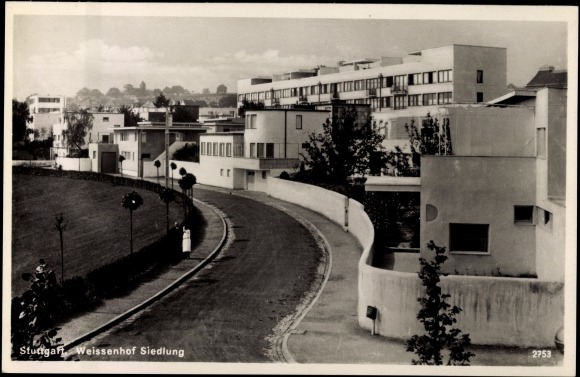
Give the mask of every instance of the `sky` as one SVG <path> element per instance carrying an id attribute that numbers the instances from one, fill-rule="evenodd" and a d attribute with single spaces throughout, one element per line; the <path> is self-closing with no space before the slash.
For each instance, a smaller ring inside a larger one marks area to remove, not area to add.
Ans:
<path id="1" fill-rule="evenodd" d="M 126 83 L 138 87 L 143 80 L 149 89 L 178 85 L 197 93 L 208 87 L 212 93 L 222 83 L 235 93 L 238 80 L 324 65 L 336 65 L 337 61 L 388 56 L 403 56 L 412 51 L 455 44 L 481 45 L 507 48 L 508 64 L 508 83 L 524 86 L 542 65 L 551 65 L 558 69 L 567 69 L 569 34 L 566 12 L 555 7 L 531 8 L 527 17 L 524 8 L 504 7 L 416 6 L 412 7 L 382 6 L 329 5 L 312 6 L 293 4 L 264 6 L 259 10 L 249 5 L 210 6 L 186 5 L 175 7 L 147 4 L 127 4 L 122 8 L 104 4 L 64 5 L 59 3 L 51 7 L 26 2 L 23 9 L 13 10 L 11 23 L 7 23 L 6 44 L 12 55 L 7 54 L 7 62 L 12 64 L 12 97 L 21 100 L 34 93 L 73 96 L 80 88 L 98 89 L 105 93 L 112 87 L 122 89 Z"/>

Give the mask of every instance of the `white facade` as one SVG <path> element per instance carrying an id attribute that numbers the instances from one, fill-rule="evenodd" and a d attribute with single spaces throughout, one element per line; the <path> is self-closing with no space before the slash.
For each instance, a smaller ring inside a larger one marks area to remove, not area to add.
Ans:
<path id="1" fill-rule="evenodd" d="M 62 115 L 66 107 L 66 96 L 48 96 L 33 95 L 27 99 L 31 120 L 26 126 L 36 131 L 40 139 L 45 139 L 51 136 L 54 131 L 52 129 L 53 124 L 62 122 Z M 35 137 L 32 133 L 29 138 L 34 139 Z"/>
<path id="2" fill-rule="evenodd" d="M 268 109 L 266 110 L 246 111 L 246 127 L 243 133 L 221 133 L 205 134 L 200 136 L 200 165 L 203 169 L 203 177 L 199 177 L 201 183 L 227 188 L 266 191 L 267 187 L 266 183 L 269 176 L 277 176 L 283 171 L 291 172 L 298 169 L 301 158 L 300 154 L 305 152 L 304 143 L 308 143 L 308 135 L 314 132 L 321 132 L 323 123 L 329 116 L 330 112 L 326 111 L 295 109 Z"/>

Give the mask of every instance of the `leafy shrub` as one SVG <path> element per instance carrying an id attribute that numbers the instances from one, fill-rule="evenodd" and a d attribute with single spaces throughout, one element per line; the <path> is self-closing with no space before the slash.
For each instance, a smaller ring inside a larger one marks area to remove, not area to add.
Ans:
<path id="1" fill-rule="evenodd" d="M 290 179 L 290 176 L 288 172 L 284 171 L 280 174 L 279 178 L 281 179 L 288 180 Z"/>

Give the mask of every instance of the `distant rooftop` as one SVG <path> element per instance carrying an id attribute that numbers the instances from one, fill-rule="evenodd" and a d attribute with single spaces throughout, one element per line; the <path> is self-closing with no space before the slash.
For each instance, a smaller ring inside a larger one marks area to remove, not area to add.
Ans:
<path id="1" fill-rule="evenodd" d="M 542 66 L 534 77 L 526 86 L 526 88 L 541 88 L 545 87 L 556 88 L 567 88 L 567 70 L 554 70 L 554 66 Z"/>

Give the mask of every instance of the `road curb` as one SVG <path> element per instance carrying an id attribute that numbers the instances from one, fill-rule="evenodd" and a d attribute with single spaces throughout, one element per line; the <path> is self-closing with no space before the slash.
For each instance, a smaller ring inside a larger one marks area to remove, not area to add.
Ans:
<path id="1" fill-rule="evenodd" d="M 190 270 L 175 280 L 165 288 L 146 300 L 128 310 L 104 324 L 93 330 L 75 339 L 63 346 L 65 352 L 73 347 L 89 340 L 94 337 L 118 324 L 152 304 L 163 297 L 176 288 L 186 280 L 197 273 L 215 258 L 225 244 L 230 232 L 224 216 L 223 212 L 214 206 L 192 197 L 192 200 L 209 208 L 216 213 L 222 222 L 223 228 L 223 232 L 221 240 L 211 253 L 202 261 Z"/>

